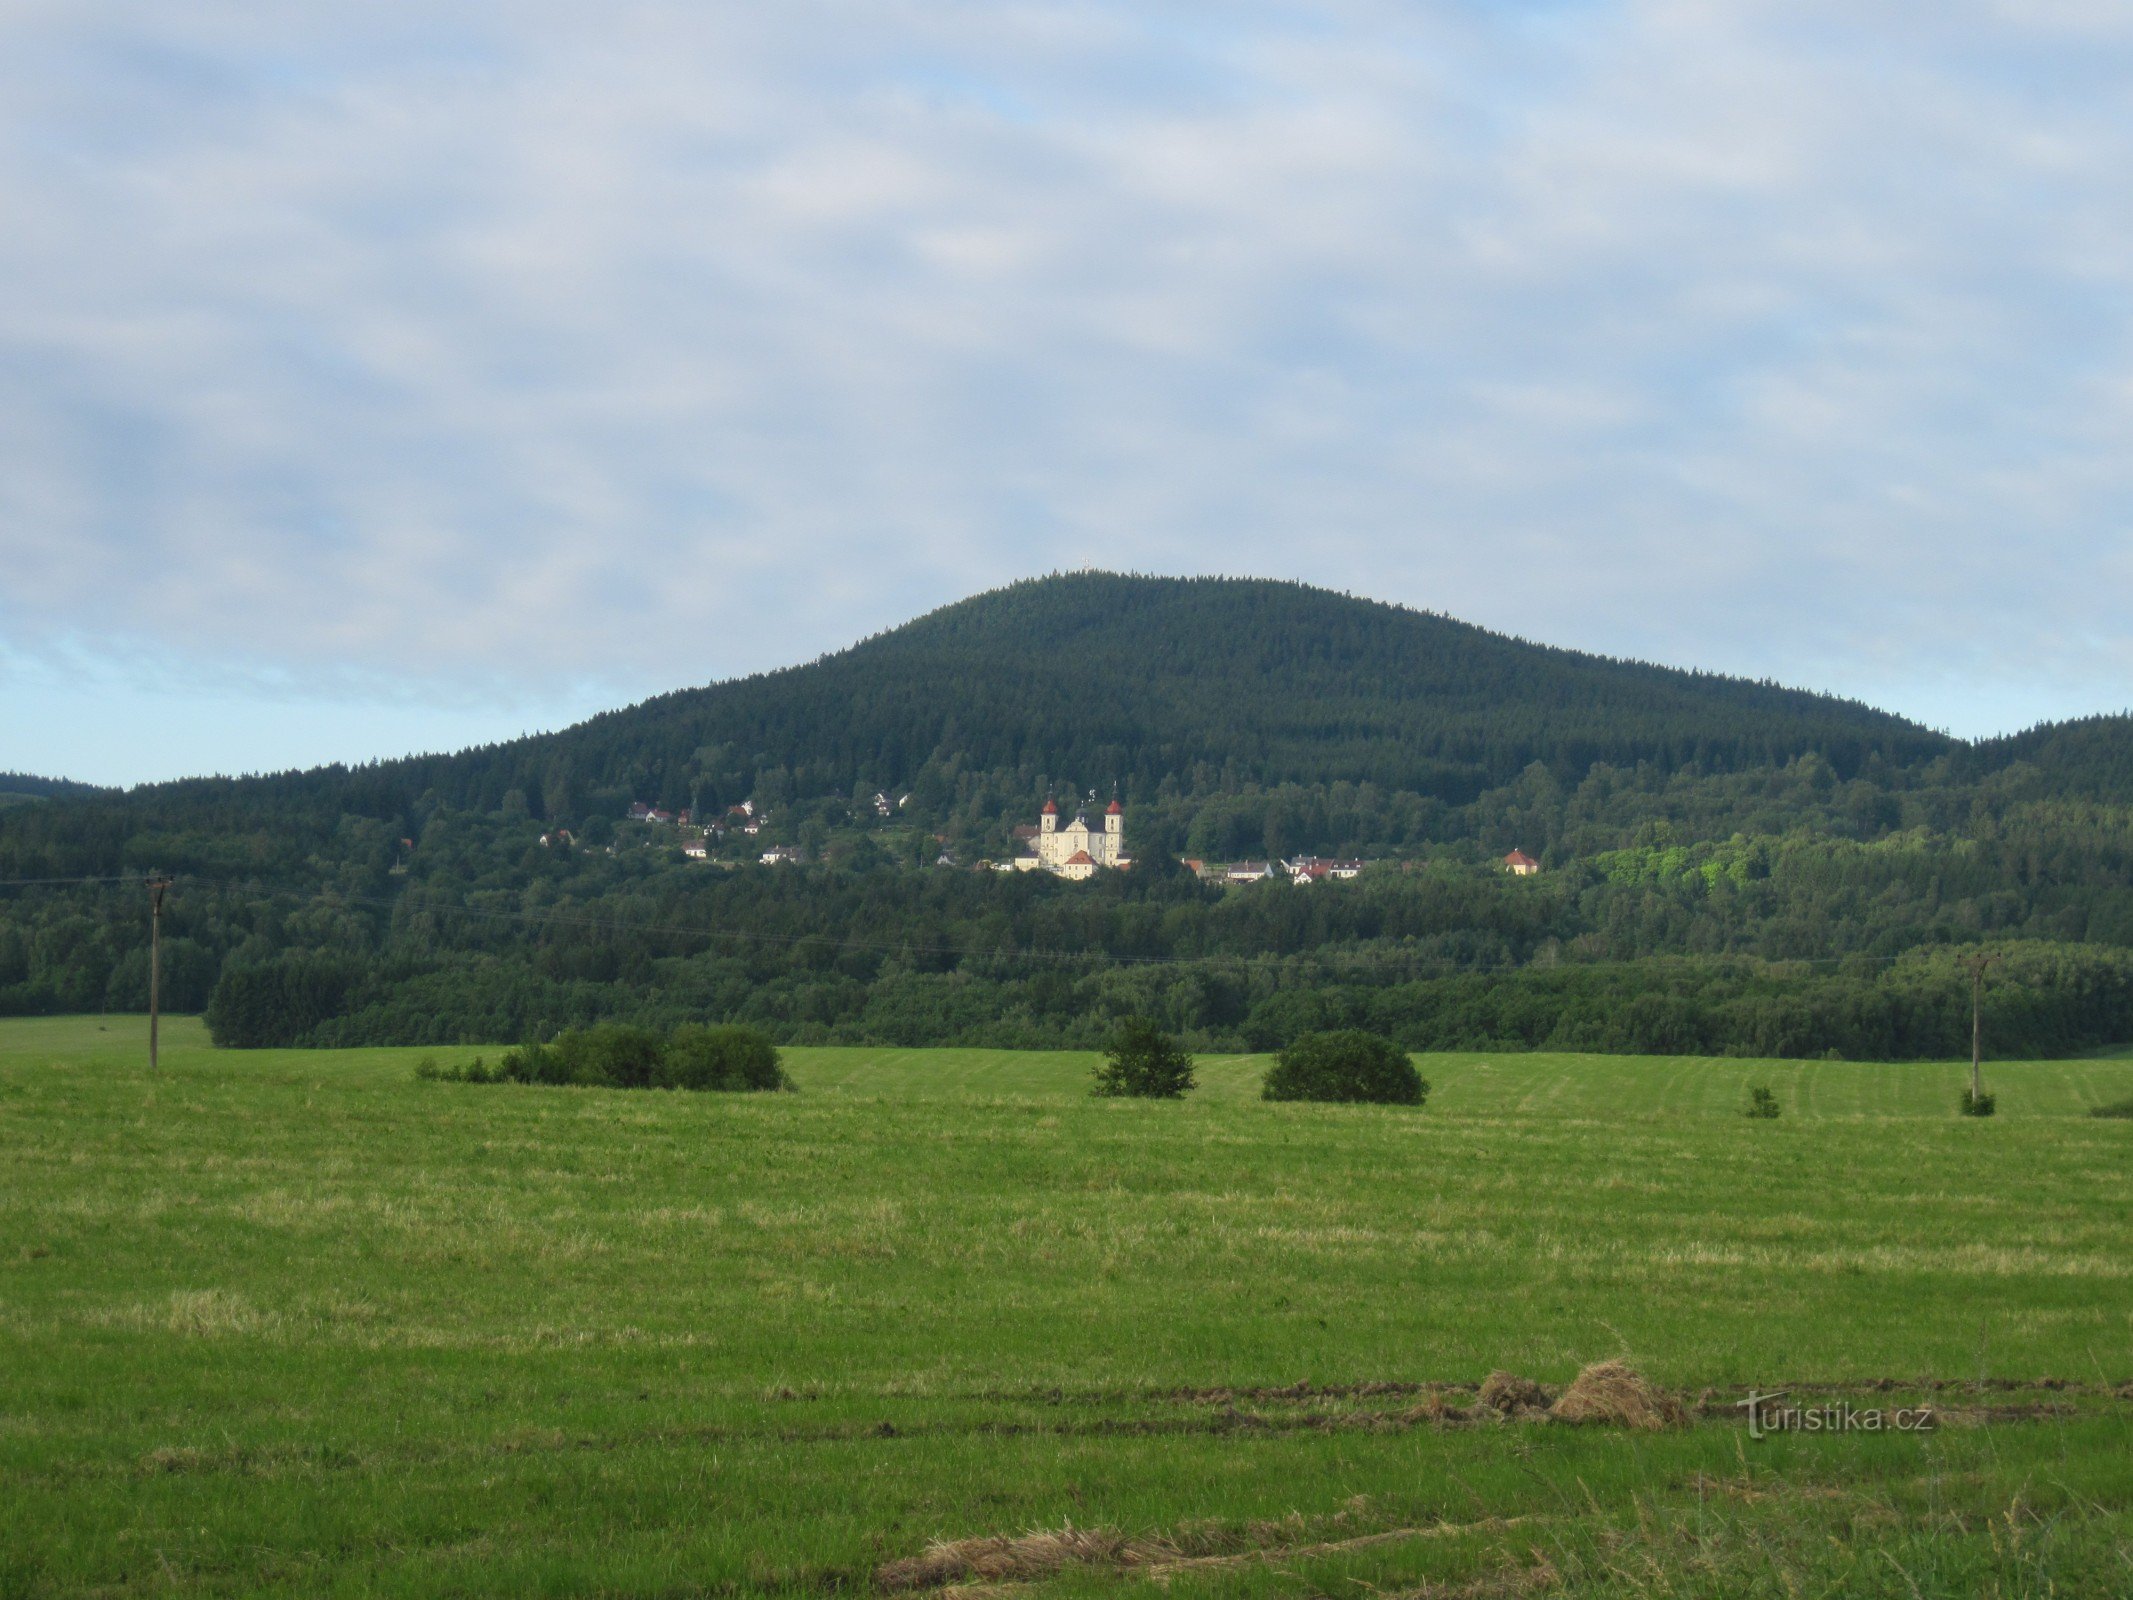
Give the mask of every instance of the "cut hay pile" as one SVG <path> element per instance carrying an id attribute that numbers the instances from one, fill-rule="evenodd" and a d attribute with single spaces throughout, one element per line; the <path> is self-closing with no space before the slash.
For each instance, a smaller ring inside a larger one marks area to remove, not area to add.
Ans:
<path id="1" fill-rule="evenodd" d="M 1549 1414 L 1556 1420 L 1576 1424 L 1602 1424 L 1649 1431 L 1688 1426 L 1692 1418 L 1688 1407 L 1678 1395 L 1653 1384 L 1623 1362 L 1605 1361 L 1588 1365 L 1554 1403 Z"/>
<path id="2" fill-rule="evenodd" d="M 1183 1552 L 1161 1539 L 1131 1537 L 1113 1530 L 1086 1530 L 1067 1527 L 1014 1537 L 988 1536 L 935 1544 L 920 1554 L 886 1563 L 875 1571 L 876 1587 L 889 1591 L 935 1588 L 950 1584 L 1020 1582 L 1043 1578 L 1071 1567 L 1093 1565 L 1132 1567 L 1177 1560 Z"/>
<path id="3" fill-rule="evenodd" d="M 1441 1391 L 1433 1388 L 1426 1391 L 1417 1404 L 1399 1415 L 1399 1420 L 1409 1425 L 1422 1424 L 1462 1424 L 1473 1420 L 1472 1412 L 1450 1402 Z"/>
<path id="4" fill-rule="evenodd" d="M 1490 1372 L 1481 1384 L 1478 1395 L 1479 1404 L 1506 1417 L 1547 1413 L 1552 1398 L 1541 1385 L 1533 1381 L 1502 1370 Z"/>
<path id="5" fill-rule="evenodd" d="M 1326 1542 L 1312 1542 L 1313 1522 L 1293 1515 L 1286 1519 L 1227 1528 L 1214 1524 L 1187 1524 L 1166 1537 L 1130 1537 L 1111 1530 L 1081 1530 L 1070 1526 L 1016 1537 L 992 1536 L 937 1543 L 919 1555 L 888 1562 L 874 1571 L 875 1588 L 883 1592 L 935 1591 L 942 1600 L 1000 1600 L 1020 1592 L 1015 1585 L 1045 1580 L 1071 1568 L 1136 1572 L 1161 1584 L 1183 1574 L 1219 1571 L 1261 1562 L 1331 1557 L 1397 1543 L 1512 1529 L 1535 1519 L 1527 1517 L 1489 1518 L 1465 1526 L 1446 1523 L 1390 1529 Z M 1511 1569 L 1475 1586 L 1441 1592 L 1476 1595 L 1523 1594 L 1554 1585 L 1555 1572 L 1543 1558 L 1533 1566 Z M 1321 1530 L 1344 1523 L 1346 1513 L 1315 1525 Z"/>

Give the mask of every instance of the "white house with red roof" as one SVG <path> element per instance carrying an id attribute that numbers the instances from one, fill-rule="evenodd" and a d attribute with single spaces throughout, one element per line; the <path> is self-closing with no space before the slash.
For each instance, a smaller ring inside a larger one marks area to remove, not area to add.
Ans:
<path id="1" fill-rule="evenodd" d="M 1072 821 L 1061 827 L 1059 808 L 1048 798 L 1040 813 L 1036 831 L 1029 839 L 1029 852 L 1013 859 L 1016 870 L 1045 870 L 1070 879 L 1087 879 L 1101 868 L 1125 868 L 1132 864 L 1123 847 L 1123 806 L 1114 798 L 1097 826 L 1091 824 L 1085 811 L 1077 811 Z"/>

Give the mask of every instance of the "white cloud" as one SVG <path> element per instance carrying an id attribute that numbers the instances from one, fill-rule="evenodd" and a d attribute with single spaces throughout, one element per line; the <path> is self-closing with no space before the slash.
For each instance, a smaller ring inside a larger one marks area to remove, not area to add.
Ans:
<path id="1" fill-rule="evenodd" d="M 0 635 L 23 656 L 154 646 L 180 681 L 239 670 L 491 685 L 559 707 L 593 679 L 638 692 L 804 657 L 971 589 L 1059 564 L 1289 573 L 1546 638 L 1887 697 L 1958 728 L 2114 703 L 2132 639 L 2120 582 L 2133 560 L 2133 356 L 2127 341 L 2133 34 L 2119 5 L 1538 5 L 644 4 L 379 3 L 337 11 L 199 3 L 13 6 L 0 31 Z"/>

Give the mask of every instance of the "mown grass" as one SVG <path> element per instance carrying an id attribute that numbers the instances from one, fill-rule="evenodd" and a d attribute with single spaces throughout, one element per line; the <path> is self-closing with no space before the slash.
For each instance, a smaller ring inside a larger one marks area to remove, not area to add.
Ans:
<path id="1" fill-rule="evenodd" d="M 1953 1114 L 1965 1068 L 1574 1057 L 1427 1057 L 1427 1111 L 1275 1106 L 1255 1100 L 1258 1061 L 1203 1061 L 1201 1091 L 1180 1105 L 1090 1100 L 1085 1055 L 966 1051 L 790 1050 L 794 1096 L 634 1094 L 416 1082 L 417 1050 L 218 1053 L 188 1020 L 166 1024 L 163 1073 L 148 1077 L 137 1018 L 0 1022 L 0 1592 L 546 1593 L 865 1592 L 875 1566 L 942 1538 L 1075 1526 L 1203 1531 L 1217 1546 L 1298 1516 L 1278 1555 L 1166 1576 L 1172 1592 L 1309 1594 L 1456 1585 L 1621 1593 L 2106 1594 L 2132 1590 L 2133 1428 L 2113 1390 L 2133 1374 L 2133 1128 L 2084 1113 L 2133 1092 L 2133 1060 L 1994 1066 L 2002 1116 L 1982 1124 Z M 1417 1383 L 1474 1381 L 1503 1366 L 1555 1383 L 1607 1355 L 1712 1401 L 1714 1416 L 1688 1433 L 1647 1437 L 1540 1425 L 1438 1427 L 1401 1420 Z M 1997 1381 L 2054 1379 L 2068 1388 L 1936 1392 L 1958 1420 L 1937 1434 L 1746 1439 L 1721 1412 L 1737 1388 Z M 1050 1577 L 1048 1595 L 1147 1581 L 1096 1569 Z M 1313 1555 L 1347 1536 L 1443 1524 L 1453 1531 Z M 1786 1114 L 1762 1123 L 1738 1115 L 1750 1082 L 1770 1085 Z"/>

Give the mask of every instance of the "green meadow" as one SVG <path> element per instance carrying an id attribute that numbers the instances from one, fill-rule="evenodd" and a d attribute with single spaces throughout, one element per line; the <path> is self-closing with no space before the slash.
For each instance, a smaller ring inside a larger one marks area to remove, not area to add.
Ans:
<path id="1" fill-rule="evenodd" d="M 1419 1058 L 1435 1090 L 1425 1110 L 1270 1105 L 1255 1098 L 1264 1059 L 1202 1058 L 1200 1090 L 1180 1104 L 1091 1100 L 1088 1055 L 964 1050 L 788 1049 L 792 1095 L 679 1095 L 418 1081 L 418 1060 L 467 1061 L 475 1050 L 214 1051 L 191 1019 L 166 1023 L 161 1072 L 150 1076 L 138 1017 L 0 1021 L 0 1594 L 754 1595 L 940 1591 L 1002 1595 L 2116 1595 L 2133 1591 L 2133 1124 L 2084 1114 L 2133 1094 L 2133 1058 L 1991 1064 L 1998 1118 L 1954 1114 L 1967 1065 L 1468 1055 Z M 1612 1357 L 1701 1405 L 1692 1426 L 1658 1433 L 1472 1415 L 1474 1384 L 1500 1368 L 1555 1386 Z M 1932 1405 L 1932 1430 L 1749 1436 L 1732 1402 L 1751 1387 L 1858 1406 Z M 937 1542 L 1075 1529 L 1096 1552 L 998 1572 L 894 1568 Z M 1756 1083 L 1783 1105 L 1775 1122 L 1739 1115 Z"/>

